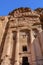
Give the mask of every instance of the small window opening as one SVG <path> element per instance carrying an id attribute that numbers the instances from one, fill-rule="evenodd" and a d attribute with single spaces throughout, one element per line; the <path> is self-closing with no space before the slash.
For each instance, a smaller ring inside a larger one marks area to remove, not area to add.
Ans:
<path id="1" fill-rule="evenodd" d="M 27 51 L 27 46 L 23 46 L 23 51 Z"/>

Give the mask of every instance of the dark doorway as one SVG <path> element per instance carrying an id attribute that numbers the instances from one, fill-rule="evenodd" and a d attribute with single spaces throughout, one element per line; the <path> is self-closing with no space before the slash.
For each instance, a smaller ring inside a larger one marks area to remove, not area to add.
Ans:
<path id="1" fill-rule="evenodd" d="M 28 57 L 23 57 L 22 61 L 22 65 L 30 65 L 28 62 Z"/>

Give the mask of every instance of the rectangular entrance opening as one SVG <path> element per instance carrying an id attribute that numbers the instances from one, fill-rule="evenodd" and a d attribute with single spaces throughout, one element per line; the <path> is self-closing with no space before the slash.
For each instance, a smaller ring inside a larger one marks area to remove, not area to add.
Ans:
<path id="1" fill-rule="evenodd" d="M 28 57 L 23 57 L 22 60 L 22 65 L 30 65 L 28 61 Z"/>

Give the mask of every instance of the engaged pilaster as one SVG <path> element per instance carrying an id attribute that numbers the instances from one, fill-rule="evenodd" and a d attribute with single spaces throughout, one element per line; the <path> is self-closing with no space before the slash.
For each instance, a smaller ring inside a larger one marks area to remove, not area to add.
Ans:
<path id="1" fill-rule="evenodd" d="M 33 42 L 35 38 L 34 37 L 32 29 L 30 30 L 31 42 L 31 50 L 32 58 L 31 56 L 32 65 L 37 65 L 36 61 L 35 63 L 36 58 L 35 53 L 34 43 Z"/>
<path id="2" fill-rule="evenodd" d="M 13 37 L 12 39 L 13 35 L 11 31 L 9 31 L 6 38 L 4 48 L 3 50 L 2 57 L 3 60 L 1 64 L 1 65 L 5 64 L 3 65 L 11 65 L 11 60 L 13 47 Z"/>
<path id="3" fill-rule="evenodd" d="M 19 65 L 19 29 L 17 32 L 17 38 L 16 49 L 15 60 L 16 61 L 14 65 Z"/>

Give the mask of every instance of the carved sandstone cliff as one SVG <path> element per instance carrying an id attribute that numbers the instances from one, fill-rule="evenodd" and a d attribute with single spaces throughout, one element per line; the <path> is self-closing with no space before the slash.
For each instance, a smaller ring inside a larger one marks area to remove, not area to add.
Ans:
<path id="1" fill-rule="evenodd" d="M 22 60 L 25 56 L 25 60 L 27 57 L 27 63 L 26 61 L 27 64 L 25 65 L 29 64 L 30 65 L 43 65 L 43 42 L 42 44 L 43 40 L 43 7 L 42 9 L 40 8 L 39 8 L 35 10 L 34 11 L 29 8 L 19 8 L 17 9 L 16 9 L 9 13 L 8 16 L 1 16 L 0 19 L 0 65 L 24 65 Z M 26 46 L 27 50 L 25 48 L 23 51 L 23 46 Z"/>

